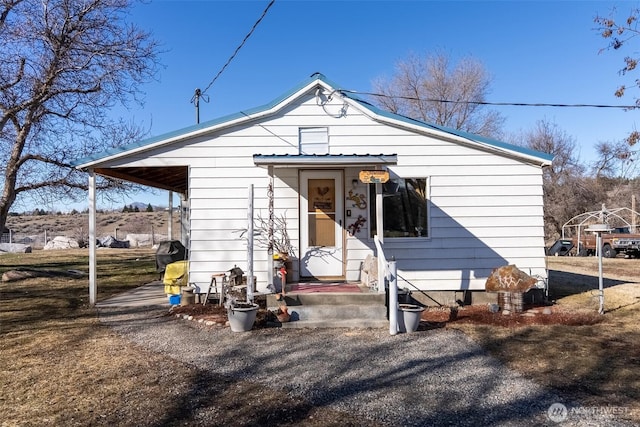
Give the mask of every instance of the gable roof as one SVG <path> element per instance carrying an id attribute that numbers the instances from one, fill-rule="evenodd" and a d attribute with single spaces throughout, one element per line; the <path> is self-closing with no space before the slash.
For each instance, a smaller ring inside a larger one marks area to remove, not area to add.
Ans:
<path id="1" fill-rule="evenodd" d="M 368 102 L 357 97 L 355 92 L 342 88 L 319 73 L 315 73 L 307 79 L 269 103 L 252 109 L 242 111 L 181 129 L 112 149 L 73 161 L 71 165 L 82 170 L 92 169 L 98 174 L 179 193 L 186 194 L 188 189 L 188 166 L 166 166 L 160 167 L 132 166 L 110 167 L 109 162 L 135 155 L 138 159 L 144 152 L 185 140 L 271 116 L 308 92 L 322 88 L 332 94 L 339 94 L 344 101 L 352 105 L 374 121 L 402 128 L 412 132 L 434 137 L 494 153 L 541 167 L 550 165 L 554 156 L 496 140 L 445 127 L 427 123 L 380 109 Z M 258 163 L 262 164 L 278 162 L 293 165 L 302 160 L 289 157 L 279 158 L 262 156 L 258 158 Z M 338 160 L 321 158 L 314 160 L 325 162 Z"/>
<path id="2" fill-rule="evenodd" d="M 79 169 L 85 169 L 107 161 L 127 156 L 130 154 L 169 144 L 205 133 L 224 128 L 273 114 L 293 99 L 319 85 L 328 90 L 340 93 L 344 98 L 358 105 L 363 112 L 375 120 L 390 123 L 417 132 L 440 136 L 456 142 L 477 147 L 515 157 L 525 161 L 543 166 L 550 165 L 554 156 L 504 142 L 458 130 L 424 122 L 383 110 L 356 96 L 353 91 L 345 89 L 330 81 L 323 75 L 315 72 L 311 77 L 267 104 L 251 109 L 239 112 L 204 122 L 103 152 L 88 157 L 75 160 L 70 164 Z"/>
<path id="3" fill-rule="evenodd" d="M 348 91 L 341 91 L 342 94 L 369 110 L 378 116 L 393 121 L 397 121 L 413 127 L 422 128 L 428 130 L 432 130 L 459 137 L 477 145 L 500 151 L 505 151 L 519 154 L 527 157 L 531 159 L 539 159 L 542 165 L 550 165 L 554 156 L 550 154 L 544 153 L 524 147 L 515 145 L 491 138 L 444 126 L 432 124 L 381 109 L 365 100 L 359 98 Z"/>
<path id="4" fill-rule="evenodd" d="M 89 168 L 94 164 L 117 158 L 130 153 L 153 148 L 189 138 L 216 130 L 232 126 L 272 114 L 293 99 L 309 90 L 321 81 L 326 88 L 331 88 L 321 74 L 317 73 L 300 84 L 268 103 L 261 106 L 231 114 L 180 129 L 109 150 L 71 162 L 72 166 L 81 169 Z"/>

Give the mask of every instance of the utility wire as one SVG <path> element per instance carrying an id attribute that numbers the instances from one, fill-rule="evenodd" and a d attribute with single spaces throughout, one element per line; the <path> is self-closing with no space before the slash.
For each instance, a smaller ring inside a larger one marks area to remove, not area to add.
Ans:
<path id="1" fill-rule="evenodd" d="M 224 71 L 240 50 L 266 15 L 271 6 L 275 3 L 275 0 L 271 0 L 263 12 L 259 19 L 258 19 L 239 45 L 224 65 L 204 90 L 201 91 L 201 95 L 205 94 L 218 78 Z"/>
<path id="2" fill-rule="evenodd" d="M 577 107 L 600 108 L 638 109 L 640 106 L 636 105 L 616 105 L 594 104 L 575 104 L 553 103 L 520 103 L 498 102 L 472 101 L 461 101 L 438 99 L 426 99 L 414 97 L 398 95 L 390 95 L 367 92 L 363 92 L 352 90 L 341 89 L 338 91 L 359 95 L 363 95 L 386 98 L 395 98 L 413 101 L 430 102 L 436 102 L 458 104 L 471 104 L 478 105 L 501 106 L 514 106 L 537 107 Z"/>

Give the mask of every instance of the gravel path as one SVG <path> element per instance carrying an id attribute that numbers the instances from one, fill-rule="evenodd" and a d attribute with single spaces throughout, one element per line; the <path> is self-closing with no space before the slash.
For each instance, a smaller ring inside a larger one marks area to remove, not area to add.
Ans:
<path id="1" fill-rule="evenodd" d="M 513 426 L 548 425 L 576 426 L 597 425 L 635 425 L 602 415 L 570 413 L 564 422 L 557 424 L 547 416 L 551 404 L 562 402 L 570 409 L 578 406 L 567 396 L 559 396 L 508 369 L 459 331 L 440 329 L 390 336 L 388 330 L 306 329 L 262 329 L 244 333 L 234 333 L 228 328 L 206 328 L 190 325 L 191 322 L 166 315 L 167 309 L 133 308 L 101 308 L 100 319 L 131 341 L 153 351 L 213 373 L 257 382 L 267 386 L 276 383 L 294 396 L 302 396 L 314 406 L 330 407 L 373 420 L 388 426 L 413 426 L 443 425 L 470 426 L 490 425 Z"/>

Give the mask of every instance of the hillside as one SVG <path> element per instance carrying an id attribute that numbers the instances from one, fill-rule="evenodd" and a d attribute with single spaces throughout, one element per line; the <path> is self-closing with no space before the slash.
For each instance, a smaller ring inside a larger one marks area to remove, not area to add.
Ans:
<path id="1" fill-rule="evenodd" d="M 45 238 L 49 240 L 57 236 L 64 236 L 79 239 L 88 239 L 88 214 L 82 213 L 72 214 L 38 215 L 26 215 L 10 216 L 7 220 L 6 227 L 12 231 L 12 241 L 18 243 L 29 241 L 35 249 L 44 246 Z M 121 239 L 125 238 L 127 234 L 150 234 L 167 236 L 169 211 L 159 211 L 157 212 L 118 212 L 98 213 L 96 217 L 96 233 L 98 237 L 111 236 Z M 180 220 L 178 211 L 174 211 L 172 238 L 177 239 L 180 235 Z"/>

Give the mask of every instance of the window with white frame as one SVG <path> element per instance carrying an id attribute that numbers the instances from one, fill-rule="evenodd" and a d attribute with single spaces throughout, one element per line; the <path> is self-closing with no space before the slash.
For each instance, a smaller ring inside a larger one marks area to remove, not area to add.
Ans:
<path id="1" fill-rule="evenodd" d="M 382 184 L 383 196 L 383 234 L 384 238 L 405 237 L 428 237 L 428 223 L 427 178 L 394 178 Z M 372 237 L 376 234 L 377 226 L 375 185 L 371 184 L 369 193 L 370 199 L 370 236 Z"/>
<path id="2" fill-rule="evenodd" d="M 311 127 L 307 128 L 299 128 L 299 154 L 329 154 L 329 147 L 328 128 L 324 127 Z"/>

